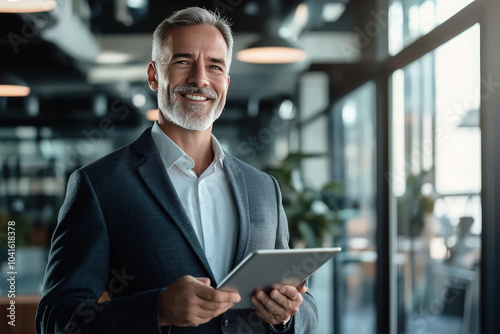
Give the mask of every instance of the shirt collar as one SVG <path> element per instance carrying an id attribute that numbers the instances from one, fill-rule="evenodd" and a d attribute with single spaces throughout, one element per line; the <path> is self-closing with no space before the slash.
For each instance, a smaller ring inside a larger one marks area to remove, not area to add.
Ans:
<path id="1" fill-rule="evenodd" d="M 153 140 L 157 147 L 161 157 L 167 169 L 170 169 L 176 163 L 181 169 L 186 170 L 190 169 L 194 167 L 194 160 L 186 154 L 181 148 L 164 133 L 155 121 L 151 132 Z M 219 161 L 222 167 L 225 154 L 220 144 L 214 135 L 212 134 L 211 142 L 214 155 L 214 165 Z"/>

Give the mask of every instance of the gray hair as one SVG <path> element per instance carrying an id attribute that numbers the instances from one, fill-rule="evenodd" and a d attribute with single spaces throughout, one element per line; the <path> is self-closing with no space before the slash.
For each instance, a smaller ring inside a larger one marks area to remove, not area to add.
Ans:
<path id="1" fill-rule="evenodd" d="M 228 73 L 231 64 L 233 48 L 233 38 L 229 22 L 218 14 L 199 7 L 190 7 L 176 12 L 171 16 L 163 20 L 154 31 L 152 47 L 152 61 L 160 61 L 162 57 L 163 44 L 170 28 L 178 26 L 210 25 L 216 27 L 221 33 L 227 45 L 227 71 Z"/>

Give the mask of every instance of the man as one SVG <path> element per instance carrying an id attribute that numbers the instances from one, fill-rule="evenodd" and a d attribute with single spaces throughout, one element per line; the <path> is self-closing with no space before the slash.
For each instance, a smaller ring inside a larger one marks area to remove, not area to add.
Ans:
<path id="1" fill-rule="evenodd" d="M 59 215 L 59 221 L 53 237 L 41 300 L 37 312 L 37 331 L 43 333 L 313 333 L 316 325 L 317 312 L 314 300 L 307 292 L 307 287 L 278 286 L 268 292 L 257 291 L 251 299 L 255 309 L 230 310 L 241 298 L 238 293 L 215 290 L 214 286 L 250 252 L 257 249 L 286 248 L 288 243 L 288 231 L 278 186 L 274 179 L 225 153 L 211 132 L 212 125 L 222 112 L 230 79 L 228 74 L 233 44 L 229 25 L 215 14 L 199 8 L 189 8 L 176 13 L 158 26 L 153 36 L 153 60 L 147 69 L 150 89 L 158 91 L 159 120 L 133 143 L 75 172 L 69 180 L 66 199 Z M 112 300 L 97 302 L 104 291 Z"/>

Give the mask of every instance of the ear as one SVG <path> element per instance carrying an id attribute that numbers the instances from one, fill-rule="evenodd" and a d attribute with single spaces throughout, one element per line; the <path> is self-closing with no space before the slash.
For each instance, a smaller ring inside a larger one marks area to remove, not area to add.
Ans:
<path id="1" fill-rule="evenodd" d="M 147 72 L 148 78 L 148 84 L 150 88 L 152 91 L 156 91 L 158 88 L 158 83 L 157 78 L 158 78 L 156 65 L 154 61 L 151 61 L 148 66 Z"/>
<path id="2" fill-rule="evenodd" d="M 230 81 L 230 77 L 228 74 L 227 79 L 227 81 L 226 94 L 229 88 Z"/>

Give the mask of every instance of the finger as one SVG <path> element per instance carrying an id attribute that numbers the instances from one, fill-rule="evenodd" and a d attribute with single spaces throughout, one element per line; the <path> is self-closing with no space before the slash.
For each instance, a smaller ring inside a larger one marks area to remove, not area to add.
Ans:
<path id="1" fill-rule="evenodd" d="M 282 292 L 283 291 L 279 290 L 273 289 L 269 294 L 270 297 L 283 308 L 287 309 L 293 301 L 296 296 L 290 297 Z M 301 295 L 297 292 L 296 290 L 296 294 Z"/>
<path id="2" fill-rule="evenodd" d="M 262 302 L 255 295 L 250 298 L 258 316 L 264 321 L 271 324 L 277 324 L 283 321 L 279 315 L 275 315 L 269 312 Z"/>
<path id="3" fill-rule="evenodd" d="M 218 316 L 218 315 L 222 314 L 231 308 L 235 304 L 228 304 L 222 305 L 224 304 L 204 303 L 200 303 L 195 311 L 195 314 L 200 317 L 205 319 L 211 319 Z"/>
<path id="4" fill-rule="evenodd" d="M 255 295 L 264 307 L 267 312 L 280 319 L 285 319 L 289 316 L 286 313 L 286 311 L 282 305 L 281 305 L 275 300 L 266 294 L 264 291 L 260 290 L 261 291 L 257 291 Z"/>
<path id="5" fill-rule="evenodd" d="M 210 278 L 195 278 L 199 281 L 205 285 L 201 289 L 197 290 L 197 296 L 202 299 L 208 301 L 219 303 L 230 303 L 235 304 L 241 301 L 241 297 L 237 291 L 228 291 L 218 290 L 212 287 L 210 283 Z"/>
<path id="6" fill-rule="evenodd" d="M 307 284 L 307 281 L 303 281 L 300 285 L 296 286 L 294 285 L 278 284 L 274 284 L 271 288 L 280 290 L 279 289 L 284 286 L 291 286 L 295 288 L 300 294 L 303 294 L 309 291 L 309 289 L 306 284 Z"/>
<path id="7" fill-rule="evenodd" d="M 210 282 L 211 282 L 209 278 L 203 277 L 196 277 L 197 280 L 205 285 L 210 286 Z"/>
<path id="8" fill-rule="evenodd" d="M 310 289 L 306 286 L 301 286 L 303 287 L 297 288 L 297 290 L 300 294 L 304 294 L 308 292 L 309 290 Z"/>
<path id="9" fill-rule="evenodd" d="M 279 290 L 275 290 L 271 291 L 270 296 L 274 301 L 282 307 L 287 315 L 294 315 L 298 313 L 299 308 L 302 303 L 303 299 L 301 294 L 297 290 L 291 289 L 292 294 L 293 292 L 293 298 L 290 293 L 284 294 Z M 282 287 L 281 290 L 285 290 Z"/>
<path id="10" fill-rule="evenodd" d="M 203 310 L 202 309 L 196 310 L 193 309 L 190 314 L 186 315 L 186 319 L 184 323 L 180 323 L 177 325 L 184 326 L 197 326 L 208 322 L 214 318 L 221 314 L 216 312 Z"/>
<path id="11" fill-rule="evenodd" d="M 196 296 L 195 298 L 186 311 L 190 315 L 192 323 L 204 323 L 221 314 L 225 312 L 233 306 L 234 306 L 234 303 L 220 303 L 201 299 Z"/>
<path id="12" fill-rule="evenodd" d="M 197 297 L 205 301 L 223 304 L 230 303 L 234 305 L 242 300 L 238 292 L 232 292 L 217 290 L 210 286 L 201 286 L 196 291 Z"/>
<path id="13" fill-rule="evenodd" d="M 302 283 L 296 288 L 299 293 L 303 294 L 309 291 L 309 289 L 307 285 L 306 286 L 307 281 L 305 281 Z"/>
<path id="14" fill-rule="evenodd" d="M 272 290 L 274 291 L 278 291 L 281 294 L 285 296 L 289 299 L 293 301 L 298 300 L 300 296 L 301 299 L 301 294 L 298 290 L 298 289 L 292 286 L 283 285 L 277 289 Z"/>
<path id="15" fill-rule="evenodd" d="M 225 311 L 229 309 L 235 305 L 236 303 L 232 301 L 220 301 L 208 300 L 199 298 L 198 301 L 197 305 L 206 310 L 220 311 L 219 310 Z M 239 299 L 239 294 L 238 297 Z"/>

